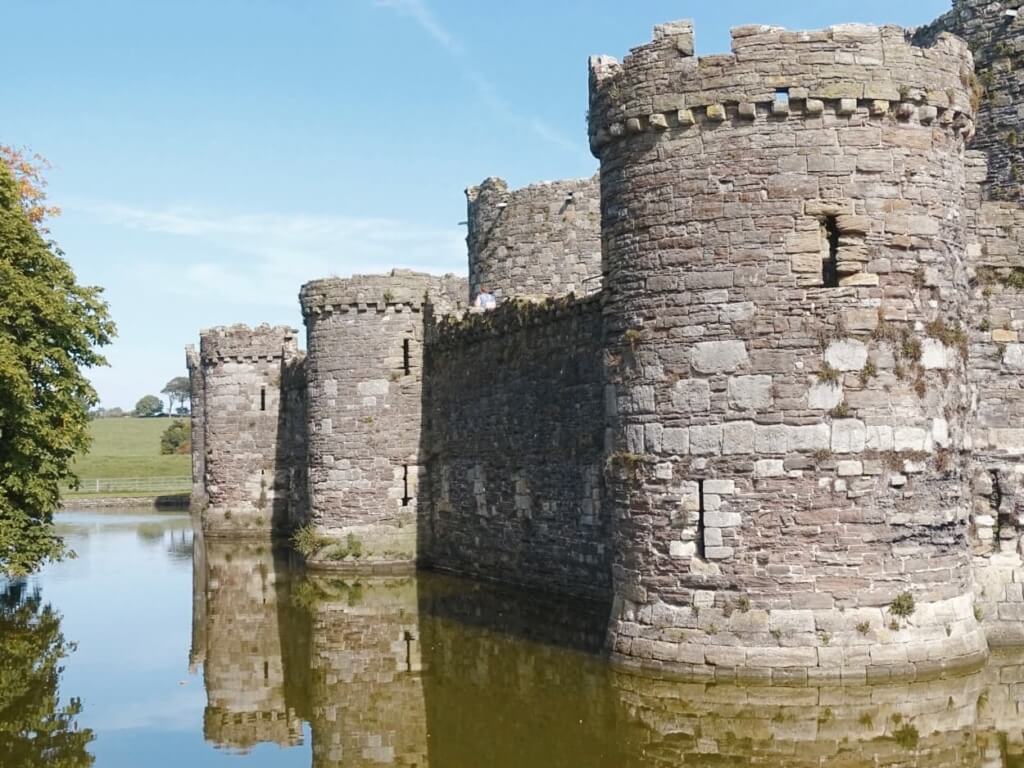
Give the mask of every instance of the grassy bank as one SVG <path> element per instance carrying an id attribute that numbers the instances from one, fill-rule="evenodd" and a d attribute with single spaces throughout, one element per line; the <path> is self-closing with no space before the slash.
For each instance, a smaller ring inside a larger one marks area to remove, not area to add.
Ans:
<path id="1" fill-rule="evenodd" d="M 90 480 L 94 488 L 96 479 L 138 478 L 142 479 L 181 478 L 191 474 L 191 460 L 188 454 L 160 455 L 160 436 L 173 420 L 166 418 L 116 418 L 94 420 L 89 424 L 93 442 L 88 453 L 78 458 L 73 468 L 82 481 L 82 491 L 70 495 L 90 495 Z M 132 496 L 151 496 L 155 494 L 133 490 L 113 494 L 106 492 L 100 495 Z"/>

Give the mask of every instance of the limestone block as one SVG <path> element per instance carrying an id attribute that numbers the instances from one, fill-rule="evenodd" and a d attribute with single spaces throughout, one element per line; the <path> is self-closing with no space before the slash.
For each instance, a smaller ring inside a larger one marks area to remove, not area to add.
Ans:
<path id="1" fill-rule="evenodd" d="M 673 385 L 671 396 L 673 407 L 683 413 L 703 413 L 710 410 L 710 388 L 708 382 L 702 379 L 681 379 Z"/>
<path id="2" fill-rule="evenodd" d="M 854 371 L 861 370 L 867 361 L 867 347 L 864 343 L 854 340 L 847 339 L 834 341 L 830 343 L 825 353 L 825 360 L 832 367 L 841 371 Z"/>
<path id="3" fill-rule="evenodd" d="M 689 429 L 685 428 L 665 428 L 662 437 L 662 449 L 665 453 L 679 455 L 684 455 L 688 453 L 690 448 L 689 433 Z"/>
<path id="4" fill-rule="evenodd" d="M 836 407 L 843 399 L 843 391 L 842 386 L 836 383 L 824 382 L 819 382 L 812 385 L 808 391 L 808 407 L 814 409 L 830 410 Z"/>
<path id="5" fill-rule="evenodd" d="M 816 631 L 814 611 L 806 610 L 772 610 L 769 616 L 769 626 L 771 631 L 780 633 L 784 636 L 800 633 L 812 633 Z"/>
<path id="6" fill-rule="evenodd" d="M 893 427 L 886 425 L 866 426 L 866 449 L 870 451 L 891 451 L 893 448 Z"/>
<path id="7" fill-rule="evenodd" d="M 723 430 L 721 425 L 698 425 L 689 428 L 690 455 L 720 455 L 722 451 L 722 438 Z"/>
<path id="8" fill-rule="evenodd" d="M 817 666 L 817 652 L 815 648 L 757 648 L 747 649 L 747 664 L 752 667 L 783 668 L 804 668 Z"/>
<path id="9" fill-rule="evenodd" d="M 756 117 L 756 104 L 749 102 L 741 102 L 738 106 L 738 115 L 741 119 L 750 120 L 754 120 Z"/>
<path id="10" fill-rule="evenodd" d="M 649 116 L 648 121 L 650 126 L 658 130 L 665 130 L 669 127 L 667 119 L 665 115 L 660 113 L 654 113 Z"/>
<path id="11" fill-rule="evenodd" d="M 823 114 L 824 110 L 824 101 L 819 99 L 807 99 L 805 102 L 805 113 L 810 116 L 817 116 Z"/>
<path id="12" fill-rule="evenodd" d="M 712 104 L 707 106 L 706 112 L 708 120 L 712 122 L 723 122 L 726 118 L 726 111 L 724 105 L 720 104 Z"/>
<path id="13" fill-rule="evenodd" d="M 924 369 L 944 369 L 949 367 L 949 361 L 946 347 L 938 339 L 927 338 L 922 341 L 922 349 L 921 364 Z"/>
<path id="14" fill-rule="evenodd" d="M 854 419 L 843 419 L 832 422 L 831 450 L 836 453 L 859 453 L 865 449 L 866 437 L 866 427 L 862 421 Z"/>
<path id="15" fill-rule="evenodd" d="M 701 373 L 729 373 L 746 364 L 749 359 L 744 342 L 736 340 L 702 342 L 695 344 L 690 354 L 690 362 L 694 369 Z"/>
<path id="16" fill-rule="evenodd" d="M 628 118 L 625 123 L 626 131 L 629 133 L 640 133 L 643 129 L 640 119 L 636 118 Z"/>
<path id="17" fill-rule="evenodd" d="M 857 111 L 857 100 L 854 98 L 840 98 L 836 111 L 838 115 L 845 116 L 851 115 Z"/>
<path id="18" fill-rule="evenodd" d="M 359 382 L 357 385 L 357 391 L 359 395 L 366 396 L 373 396 L 386 395 L 389 390 L 389 383 L 387 379 L 378 379 Z"/>
<path id="19" fill-rule="evenodd" d="M 943 418 L 936 418 L 932 420 L 931 436 L 934 443 L 942 447 L 949 447 L 950 443 L 949 428 L 947 420 Z"/>
<path id="20" fill-rule="evenodd" d="M 695 117 L 691 109 L 680 109 L 677 113 L 677 119 L 681 127 L 689 127 L 695 125 Z"/>
<path id="21" fill-rule="evenodd" d="M 735 481 L 730 479 L 720 479 L 710 478 L 704 481 L 704 489 L 705 493 L 729 496 L 735 494 Z"/>
<path id="22" fill-rule="evenodd" d="M 775 454 L 784 453 L 789 449 L 789 428 L 784 425 L 756 425 L 755 430 L 755 452 L 762 454 Z"/>
<path id="23" fill-rule="evenodd" d="M 755 431 L 753 422 L 744 421 L 742 422 L 728 422 L 722 426 L 722 453 L 726 455 L 753 453 L 755 445 Z"/>
<path id="24" fill-rule="evenodd" d="M 1008 344 L 1018 342 L 1019 338 L 1018 332 L 1010 330 L 1000 329 L 994 329 L 991 333 L 992 342 Z"/>
<path id="25" fill-rule="evenodd" d="M 781 477 L 785 476 L 784 460 L 778 459 L 766 459 L 764 460 L 759 460 L 755 462 L 754 473 L 755 477 L 767 478 L 772 477 Z"/>
<path id="26" fill-rule="evenodd" d="M 841 277 L 838 284 L 842 287 L 874 287 L 879 285 L 879 275 L 866 272 L 859 272 L 857 273 Z"/>
<path id="27" fill-rule="evenodd" d="M 740 526 L 742 521 L 739 513 L 725 512 L 706 512 L 704 524 L 708 528 L 734 528 Z"/>
<path id="28" fill-rule="evenodd" d="M 728 387 L 728 394 L 730 405 L 734 408 L 740 410 L 764 410 L 770 408 L 772 401 L 772 377 L 765 375 L 755 375 L 753 376 L 737 376 L 729 378 Z"/>
<path id="29" fill-rule="evenodd" d="M 898 452 L 911 452 L 930 451 L 932 447 L 931 435 L 929 430 L 917 427 L 895 427 L 893 431 L 894 449 Z"/>
<path id="30" fill-rule="evenodd" d="M 1003 365 L 1009 370 L 1015 372 L 1024 372 L 1024 344 L 1016 343 L 1011 343 L 1006 345 L 1005 351 L 1003 355 Z"/>
<path id="31" fill-rule="evenodd" d="M 695 512 L 700 509 L 700 489 L 697 482 L 689 481 L 685 481 L 680 484 L 676 490 L 679 494 L 680 502 L 680 506 L 682 510 Z"/>
<path id="32" fill-rule="evenodd" d="M 830 445 L 831 432 L 828 424 L 810 425 L 787 427 L 789 451 L 808 451 L 827 450 Z"/>
<path id="33" fill-rule="evenodd" d="M 845 460 L 837 462 L 837 472 L 838 476 L 843 477 L 858 476 L 863 474 L 863 466 L 862 462 L 854 460 Z"/>
<path id="34" fill-rule="evenodd" d="M 696 543 L 692 541 L 670 541 L 670 556 L 674 558 L 691 558 L 696 555 Z"/>
<path id="35" fill-rule="evenodd" d="M 706 559 L 711 560 L 724 560 L 733 556 L 733 547 L 707 547 L 705 550 Z"/>

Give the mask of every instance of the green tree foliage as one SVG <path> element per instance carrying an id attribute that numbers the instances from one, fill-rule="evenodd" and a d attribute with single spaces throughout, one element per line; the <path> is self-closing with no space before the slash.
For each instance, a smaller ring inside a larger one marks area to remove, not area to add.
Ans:
<path id="1" fill-rule="evenodd" d="M 173 414 L 176 413 L 175 402 L 184 407 L 185 402 L 190 400 L 191 394 L 191 387 L 189 378 L 184 376 L 180 376 L 171 379 L 161 392 L 168 397 L 169 413 Z"/>
<path id="2" fill-rule="evenodd" d="M 163 404 L 160 398 L 154 395 L 146 395 L 137 402 L 134 411 L 134 415 L 140 417 L 150 417 L 162 415 L 163 410 Z"/>
<path id="3" fill-rule="evenodd" d="M 183 453 L 189 453 L 191 449 L 191 428 L 189 423 L 180 419 L 175 419 L 167 428 L 163 433 L 161 437 L 161 454 L 167 455 Z"/>
<path id="4" fill-rule="evenodd" d="M 82 372 L 84 368 L 106 364 L 95 348 L 109 343 L 115 331 L 99 288 L 80 286 L 56 244 L 46 241 L 29 216 L 14 173 L 0 158 L 0 573 L 23 574 L 38 568 L 45 561 L 59 557 L 66 552 L 52 525 L 52 515 L 59 504 L 60 489 L 75 482 L 70 466 L 75 455 L 88 447 L 87 410 L 97 403 L 97 395 Z"/>
<path id="5" fill-rule="evenodd" d="M 47 605 L 43 605 L 38 590 L 29 591 L 25 582 L 9 582 L 0 589 L 0 764 L 6 768 L 82 768 L 93 765 L 93 758 L 85 749 L 95 736 L 90 729 L 78 729 L 76 718 L 81 713 L 81 702 L 75 698 L 62 705 L 58 691 L 62 660 L 75 648 L 61 633 L 59 616 Z"/>

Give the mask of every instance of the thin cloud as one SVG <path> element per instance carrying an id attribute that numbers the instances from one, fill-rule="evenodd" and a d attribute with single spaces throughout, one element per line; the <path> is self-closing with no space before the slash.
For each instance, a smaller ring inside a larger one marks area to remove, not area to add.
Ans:
<path id="1" fill-rule="evenodd" d="M 389 9 L 411 19 L 439 44 L 451 53 L 457 55 L 463 52 L 462 46 L 447 30 L 439 21 L 423 0 L 375 0 L 374 4 L 378 7 Z"/>
<path id="2" fill-rule="evenodd" d="M 252 305 L 295 307 L 297 289 L 308 280 L 335 275 L 344 276 L 355 273 L 377 273 L 398 266 L 437 274 L 464 271 L 464 234 L 461 230 L 425 227 L 394 219 L 266 213 L 224 213 L 200 211 L 182 207 L 162 209 L 141 208 L 111 201 L 72 203 L 67 210 L 89 215 L 111 225 L 190 241 L 187 247 L 176 246 L 174 250 L 198 255 L 193 260 L 163 260 L 151 258 L 137 264 L 137 277 L 148 285 L 159 285 L 172 294 Z"/>
<path id="3" fill-rule="evenodd" d="M 583 152 L 590 159 L 579 142 L 574 142 L 548 123 L 535 116 L 521 114 L 501 97 L 493 83 L 480 72 L 465 66 L 463 74 L 475 89 L 481 101 L 498 117 L 516 123 L 540 139 L 561 149 L 575 153 Z M 457 60 L 465 60 L 465 47 L 438 20 L 424 0 L 374 0 L 374 6 L 393 11 L 416 22 L 423 30 Z"/>

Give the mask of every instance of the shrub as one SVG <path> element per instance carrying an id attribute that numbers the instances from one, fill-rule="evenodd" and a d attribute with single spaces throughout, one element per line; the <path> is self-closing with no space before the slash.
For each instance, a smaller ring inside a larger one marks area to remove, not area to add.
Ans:
<path id="1" fill-rule="evenodd" d="M 896 596 L 890 604 L 889 609 L 894 616 L 902 618 L 906 618 L 912 615 L 916 609 L 914 597 L 910 592 L 903 592 Z"/>
<path id="2" fill-rule="evenodd" d="M 160 443 L 161 454 L 165 455 L 178 454 L 185 454 L 191 452 L 191 428 L 190 423 L 184 420 L 176 419 L 162 432 Z"/>

